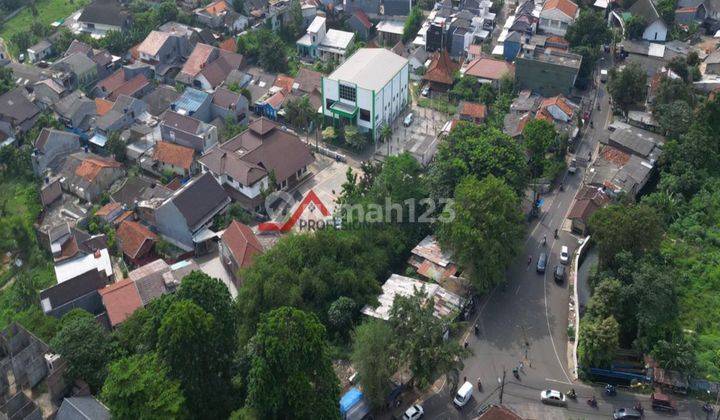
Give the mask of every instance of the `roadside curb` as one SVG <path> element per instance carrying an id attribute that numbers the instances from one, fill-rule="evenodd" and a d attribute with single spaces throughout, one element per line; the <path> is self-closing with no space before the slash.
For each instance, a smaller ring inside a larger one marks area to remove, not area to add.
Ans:
<path id="1" fill-rule="evenodd" d="M 588 236 L 584 238 L 582 243 L 576 252 L 573 261 L 572 275 L 570 284 L 573 286 L 573 293 L 569 300 L 569 313 L 568 326 L 572 325 L 574 330 L 574 340 L 571 341 L 568 336 L 568 363 L 574 380 L 578 380 L 578 359 L 577 352 L 579 340 L 579 334 L 580 330 L 579 325 L 580 320 L 579 309 L 578 284 L 578 272 L 581 258 L 591 237 Z"/>

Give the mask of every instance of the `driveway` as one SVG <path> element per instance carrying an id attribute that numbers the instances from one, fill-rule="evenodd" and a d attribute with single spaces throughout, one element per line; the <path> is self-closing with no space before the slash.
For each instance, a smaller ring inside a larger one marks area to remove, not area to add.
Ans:
<path id="1" fill-rule="evenodd" d="M 232 275 L 224 266 L 216 250 L 214 253 L 200 257 L 194 259 L 202 271 L 206 274 L 212 277 L 217 278 L 223 282 L 227 287 L 233 299 L 237 297 L 237 289 L 232 281 Z"/>
<path id="2" fill-rule="evenodd" d="M 417 106 L 413 101 L 412 107 L 397 118 L 393 125 L 393 132 L 391 140 L 387 143 L 378 145 L 376 158 L 383 160 L 387 155 L 394 156 L 406 152 L 411 153 L 422 165 L 427 165 L 437 151 L 438 136 L 444 125 L 452 118 L 446 114 L 431 109 Z M 413 123 L 406 128 L 402 122 L 409 113 L 413 113 Z"/>

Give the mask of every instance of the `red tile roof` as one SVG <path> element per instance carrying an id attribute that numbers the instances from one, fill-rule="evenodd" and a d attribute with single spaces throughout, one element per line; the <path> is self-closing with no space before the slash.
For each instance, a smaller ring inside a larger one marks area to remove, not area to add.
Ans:
<path id="1" fill-rule="evenodd" d="M 220 0 L 212 3 L 207 6 L 204 10 L 209 14 L 216 15 L 220 15 L 221 13 L 231 11 L 232 9 L 228 3 L 224 0 Z"/>
<path id="2" fill-rule="evenodd" d="M 356 9 L 353 13 L 353 14 L 362 24 L 366 29 L 369 29 L 373 26 L 369 19 L 367 15 L 364 11 L 360 9 Z"/>
<path id="3" fill-rule="evenodd" d="M 103 99 L 99 99 L 95 99 L 97 113 L 100 117 L 101 116 L 105 115 L 112 107 L 114 105 L 113 102 Z"/>
<path id="4" fill-rule="evenodd" d="M 134 281 L 129 279 L 125 279 L 107 286 L 99 291 L 101 297 L 109 318 L 111 326 L 116 326 L 124 321 L 138 309 L 142 307 L 142 302 L 138 291 Z"/>
<path id="5" fill-rule="evenodd" d="M 469 102 L 463 101 L 461 105 L 460 115 L 468 116 L 474 119 L 478 119 L 482 120 L 486 118 L 487 114 L 487 109 L 486 105 L 479 103 Z"/>
<path id="6" fill-rule="evenodd" d="M 513 65 L 502 60 L 497 60 L 489 58 L 478 58 L 471 61 L 467 66 L 465 70 L 465 75 L 473 76 L 479 78 L 491 80 L 500 80 L 505 75 L 513 72 Z"/>
<path id="7" fill-rule="evenodd" d="M 231 52 L 237 52 L 237 43 L 234 37 L 231 37 L 219 43 L 218 47 L 222 50 L 228 51 Z"/>
<path id="8" fill-rule="evenodd" d="M 210 56 L 216 48 L 212 46 L 198 42 L 182 68 L 181 73 L 194 77 L 198 75 L 204 66 L 208 63 Z"/>
<path id="9" fill-rule="evenodd" d="M 548 0 L 543 7 L 543 11 L 548 10 L 552 10 L 556 9 L 559 10 L 566 15 L 574 19 L 578 11 L 578 5 L 569 0 Z"/>
<path id="10" fill-rule="evenodd" d="M 108 98 L 109 100 L 114 101 L 121 95 L 133 96 L 143 89 L 148 86 L 150 82 L 144 74 L 139 74 L 134 77 L 113 91 Z"/>
<path id="11" fill-rule="evenodd" d="M 541 102 L 540 109 L 546 109 L 549 107 L 554 105 L 561 109 L 565 114 L 571 117 L 574 113 L 573 107 L 568 104 L 566 98 L 562 95 L 557 95 L 557 96 L 545 99 Z"/>
<path id="12" fill-rule="evenodd" d="M 137 51 L 151 56 L 155 56 L 171 35 L 170 33 L 152 30 L 148 35 L 137 48 Z"/>
<path id="13" fill-rule="evenodd" d="M 436 52 L 433 56 L 430 64 L 427 70 L 423 76 L 423 80 L 441 84 L 452 85 L 454 72 L 459 68 L 458 64 L 452 61 L 447 51 L 440 52 Z"/>
<path id="14" fill-rule="evenodd" d="M 286 95 L 283 90 L 280 90 L 267 99 L 266 100 L 265 102 L 270 105 L 276 110 L 279 110 L 286 98 Z"/>
<path id="15" fill-rule="evenodd" d="M 144 226 L 134 221 L 124 220 L 117 229 L 117 237 L 123 253 L 132 259 L 142 256 L 151 250 L 152 244 L 156 241 L 157 236 Z"/>
<path id="16" fill-rule="evenodd" d="M 97 83 L 97 87 L 101 89 L 106 92 L 112 92 L 116 89 L 121 86 L 125 83 L 125 72 L 123 68 L 121 68 L 116 71 L 104 79 Z"/>
<path id="17" fill-rule="evenodd" d="M 194 150 L 190 148 L 176 144 L 164 141 L 158 141 L 155 146 L 153 157 L 154 160 L 188 170 L 191 168 L 194 157 Z"/>
<path id="18" fill-rule="evenodd" d="M 75 175 L 83 178 L 88 181 L 92 182 L 103 169 L 110 168 L 120 168 L 122 165 L 118 162 L 112 159 L 106 159 L 98 157 L 87 157 L 75 168 Z"/>
<path id="19" fill-rule="evenodd" d="M 294 79 L 291 77 L 283 74 L 279 74 L 276 79 L 274 83 L 274 86 L 280 87 L 282 89 L 287 93 L 291 92 L 292 91 L 292 87 L 294 83 Z"/>
<path id="20" fill-rule="evenodd" d="M 121 208 L 121 204 L 116 202 L 111 202 L 98 209 L 95 215 L 99 217 L 105 217 L 109 215 L 113 212 Z"/>
<path id="21" fill-rule="evenodd" d="M 250 227 L 235 220 L 234 220 L 224 232 L 221 239 L 227 246 L 234 258 L 239 268 L 244 268 L 250 265 L 255 255 L 263 254 L 263 248 Z"/>

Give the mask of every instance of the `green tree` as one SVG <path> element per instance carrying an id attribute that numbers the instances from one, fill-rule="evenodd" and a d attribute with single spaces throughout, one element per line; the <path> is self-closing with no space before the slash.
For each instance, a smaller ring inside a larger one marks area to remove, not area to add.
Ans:
<path id="1" fill-rule="evenodd" d="M 674 23 L 675 19 L 675 10 L 677 6 L 677 0 L 659 0 L 657 3 L 656 8 L 662 19 L 667 26 L 668 27 L 672 27 Z"/>
<path id="2" fill-rule="evenodd" d="M 687 102 L 682 100 L 678 100 L 667 104 L 662 104 L 655 107 L 653 113 L 660 126 L 663 130 L 666 136 L 672 139 L 679 139 L 683 134 L 687 133 L 692 122 L 693 110 Z"/>
<path id="3" fill-rule="evenodd" d="M 659 340 L 655 345 L 651 353 L 653 357 L 663 369 L 678 371 L 689 375 L 694 374 L 697 368 L 697 363 L 696 356 L 694 351 L 696 344 L 685 337 L 681 336 L 669 341 L 663 340 Z"/>
<path id="4" fill-rule="evenodd" d="M 164 0 L 159 6 L 156 12 L 157 20 L 159 25 L 172 21 L 176 21 L 178 17 L 178 8 L 176 4 L 171 0 Z"/>
<path id="5" fill-rule="evenodd" d="M 120 132 L 111 132 L 106 144 L 106 148 L 118 162 L 125 162 L 127 158 L 126 145 L 124 141 L 120 137 Z"/>
<path id="6" fill-rule="evenodd" d="M 640 39 L 642 36 L 647 25 L 645 18 L 642 16 L 637 15 L 633 15 L 627 20 L 625 24 L 626 28 L 626 36 L 631 39 Z"/>
<path id="7" fill-rule="evenodd" d="M 366 135 L 360 132 L 357 126 L 352 125 L 345 128 L 345 142 L 353 149 L 358 151 L 363 149 L 368 143 Z"/>
<path id="8" fill-rule="evenodd" d="M 341 296 L 331 304 L 328 310 L 328 321 L 329 325 L 335 332 L 345 336 L 348 334 L 356 317 L 358 308 L 354 300 L 345 296 Z"/>
<path id="9" fill-rule="evenodd" d="M 0 95 L 1 95 L 11 90 L 15 87 L 13 72 L 9 67 L 3 66 L 5 67 L 0 67 Z"/>
<path id="10" fill-rule="evenodd" d="M 411 10 L 404 24 L 402 42 L 406 42 L 415 37 L 422 24 L 424 17 L 422 10 L 418 6 L 414 6 Z"/>
<path id="11" fill-rule="evenodd" d="M 339 382 L 333 370 L 325 337 L 325 329 L 315 316 L 289 307 L 283 307 L 272 311 L 264 316 L 258 325 L 256 334 L 251 342 L 252 350 L 251 368 L 248 379 L 247 405 L 257 411 L 261 418 L 271 419 L 292 417 L 299 418 L 333 419 L 339 417 Z"/>
<path id="12" fill-rule="evenodd" d="M 579 352 L 581 356 L 581 363 L 583 367 L 605 367 L 612 361 L 618 347 L 619 341 L 619 326 L 614 317 L 611 316 L 603 319 L 585 318 L 582 321 L 579 348 Z"/>
<path id="13" fill-rule="evenodd" d="M 390 311 L 389 323 L 394 333 L 398 348 L 398 357 L 407 363 L 413 374 L 413 380 L 419 388 L 423 388 L 431 383 L 437 373 L 446 373 L 459 367 L 459 361 L 465 353 L 464 349 L 454 340 L 444 340 L 443 336 L 449 327 L 448 321 L 435 316 L 434 298 L 429 298 L 424 290 L 416 290 L 412 296 L 396 296 Z"/>
<path id="14" fill-rule="evenodd" d="M 302 13 L 301 6 L 299 0 L 292 0 L 290 4 L 290 8 L 284 24 L 284 30 L 289 37 L 293 40 L 297 39 L 303 34 L 304 30 L 304 21 Z"/>
<path id="15" fill-rule="evenodd" d="M 515 191 L 520 195 L 526 184 L 527 165 L 525 155 L 520 145 L 495 127 L 481 126 L 460 121 L 448 136 L 440 142 L 436 156 L 429 170 L 428 179 L 432 195 L 436 198 L 451 198 L 456 185 L 465 177 L 471 175 L 479 179 L 492 175 L 503 180 Z"/>
<path id="16" fill-rule="evenodd" d="M 613 268 L 616 255 L 624 251 L 630 252 L 635 256 L 654 251 L 658 249 L 664 232 L 661 218 L 654 209 L 641 204 L 632 206 L 612 205 L 599 210 L 590 218 L 590 228 L 599 250 L 600 268 Z"/>
<path id="17" fill-rule="evenodd" d="M 530 173 L 533 178 L 541 176 L 543 172 L 546 161 L 546 156 L 551 146 L 556 142 L 557 134 L 554 124 L 544 120 L 535 119 L 527 123 L 523 131 L 523 137 L 526 148 L 530 155 L 529 164 Z"/>
<path id="18" fill-rule="evenodd" d="M 62 321 L 62 325 L 56 336 L 50 341 L 50 347 L 59 353 L 68 363 L 68 379 L 72 382 L 77 379 L 82 379 L 87 382 L 93 392 L 100 390 L 107 374 L 107 365 L 112 360 L 114 349 L 109 336 L 97 322 L 90 316 L 77 316 Z"/>
<path id="19" fill-rule="evenodd" d="M 623 285 L 619 280 L 612 278 L 603 278 L 594 289 L 592 296 L 588 303 L 585 316 L 598 319 L 603 319 L 609 316 L 613 316 L 617 317 L 620 312 L 623 298 Z"/>
<path id="20" fill-rule="evenodd" d="M 110 409 L 115 419 L 176 419 L 183 418 L 185 412 L 183 395 L 181 391 L 179 382 L 168 379 L 168 369 L 158 361 L 155 353 L 136 355 L 120 359 L 110 364 L 109 372 L 101 393 L 100 398 Z"/>
<path id="21" fill-rule="evenodd" d="M 480 181 L 472 177 L 466 177 L 455 189 L 454 219 L 439 225 L 436 231 L 438 238 L 442 244 L 453 252 L 455 258 L 469 276 L 477 290 L 482 292 L 503 281 L 505 270 L 517 252 L 520 241 L 525 231 L 523 218 L 518 197 L 504 181 L 491 175 Z"/>
<path id="22" fill-rule="evenodd" d="M 631 105 L 642 103 L 646 97 L 647 89 L 647 74 L 638 63 L 630 63 L 621 70 L 611 69 L 609 75 L 608 90 L 614 102 L 626 113 Z"/>
<path id="23" fill-rule="evenodd" d="M 189 412 L 195 418 L 219 418 L 228 416 L 233 407 L 226 397 L 232 390 L 228 377 L 232 373 L 228 371 L 225 362 L 227 355 L 219 353 L 224 350 L 221 344 L 226 338 L 217 337 L 219 330 L 215 327 L 216 319 L 206 312 L 199 305 L 187 300 L 177 300 L 171 304 L 163 318 L 158 333 L 157 351 L 161 360 L 168 368 L 169 377 L 180 382 Z"/>
<path id="24" fill-rule="evenodd" d="M 588 9 L 582 9 L 579 16 L 572 25 L 569 26 L 565 37 L 569 42 L 571 47 L 586 46 L 597 47 L 609 43 L 612 39 L 612 34 L 601 12 Z"/>
<path id="25" fill-rule="evenodd" d="M 390 379 L 398 367 L 398 361 L 394 350 L 397 345 L 393 331 L 387 322 L 372 319 L 358 326 L 354 332 L 352 352 L 350 358 L 359 375 L 364 394 L 375 408 L 382 407 L 390 391 Z"/>
<path id="26" fill-rule="evenodd" d="M 285 104 L 284 106 L 286 114 L 286 121 L 290 122 L 290 124 L 298 129 L 302 132 L 308 133 L 310 128 L 309 126 L 313 116 L 318 111 L 313 109 L 313 107 L 309 100 L 309 96 L 305 95 L 300 98 L 292 99 Z"/>

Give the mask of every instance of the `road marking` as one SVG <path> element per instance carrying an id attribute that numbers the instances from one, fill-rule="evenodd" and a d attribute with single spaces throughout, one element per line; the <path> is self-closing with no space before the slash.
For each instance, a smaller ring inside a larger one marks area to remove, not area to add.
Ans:
<path id="1" fill-rule="evenodd" d="M 515 294 L 517 295 L 521 287 L 521 285 L 518 285 L 517 290 L 516 288 Z"/>
<path id="2" fill-rule="evenodd" d="M 551 378 L 545 378 L 545 381 L 558 383 L 570 385 L 574 385 L 573 383 L 565 381 L 553 379 Z"/>

